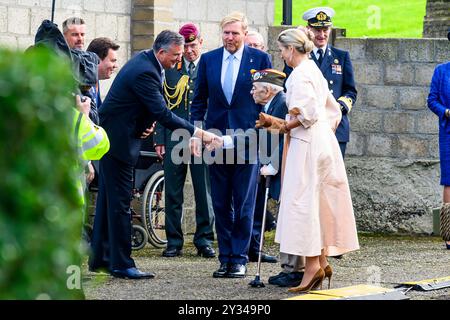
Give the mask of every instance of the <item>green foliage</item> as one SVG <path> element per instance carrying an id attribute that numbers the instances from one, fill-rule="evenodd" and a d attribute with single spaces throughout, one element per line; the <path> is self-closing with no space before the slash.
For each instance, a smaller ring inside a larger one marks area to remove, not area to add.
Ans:
<path id="1" fill-rule="evenodd" d="M 77 182 L 79 178 L 73 126 L 74 99 L 71 95 L 75 86 L 69 63 L 41 48 L 32 50 L 26 54 L 0 49 L 0 104 L 1 108 L 0 129 L 0 299 L 70 299 L 83 297 L 82 290 L 69 290 L 66 283 L 71 274 L 67 274 L 67 268 L 72 265 L 79 266 L 81 261 L 80 241 L 82 210 Z M 72 288 L 77 285 L 72 277 Z"/>
<path id="2" fill-rule="evenodd" d="M 333 20 L 334 26 L 347 29 L 347 37 L 419 38 L 422 38 L 423 25 L 423 21 L 426 11 L 426 0 L 414 0 L 404 1 L 396 0 L 392 1 L 380 0 L 362 0 L 358 1 L 346 0 L 315 0 L 309 1 L 293 0 L 293 25 L 305 25 L 306 23 L 302 19 L 303 12 L 313 7 L 326 6 L 332 7 L 337 12 Z M 282 0 L 275 0 L 275 12 L 274 25 L 280 25 L 282 20 Z"/>

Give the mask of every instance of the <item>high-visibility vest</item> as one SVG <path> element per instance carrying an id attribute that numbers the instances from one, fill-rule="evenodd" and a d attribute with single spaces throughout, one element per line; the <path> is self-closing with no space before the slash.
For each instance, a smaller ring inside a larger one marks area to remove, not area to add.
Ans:
<path id="1" fill-rule="evenodd" d="M 83 168 L 85 168 L 90 160 L 97 160 L 101 159 L 103 155 L 107 153 L 110 147 L 110 143 L 106 131 L 101 127 L 96 125 L 87 117 L 82 113 L 75 109 L 74 110 L 74 123 L 73 123 L 77 148 L 78 149 L 81 175 L 78 183 L 78 187 L 80 194 L 80 203 L 84 204 L 85 177 Z"/>
<path id="2" fill-rule="evenodd" d="M 74 119 L 75 135 L 76 140 L 80 158 L 85 161 L 93 160 L 97 160 L 101 159 L 104 154 L 106 154 L 110 147 L 109 139 L 104 129 L 94 124 L 90 119 L 80 112 L 76 111 Z"/>

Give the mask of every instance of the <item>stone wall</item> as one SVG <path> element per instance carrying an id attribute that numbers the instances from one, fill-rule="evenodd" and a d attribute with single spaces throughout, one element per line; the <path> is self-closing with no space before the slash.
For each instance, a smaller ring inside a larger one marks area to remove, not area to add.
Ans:
<path id="1" fill-rule="evenodd" d="M 118 59 L 119 65 L 123 65 L 130 57 L 130 20 L 131 4 L 130 0 L 57 0 L 55 3 L 55 16 L 54 21 L 62 30 L 62 22 L 69 17 L 76 16 L 82 17 L 85 21 L 87 26 L 85 45 L 87 47 L 92 39 L 103 36 L 109 37 L 115 41 L 121 46 L 118 52 Z M 0 0 L 0 45 L 9 47 L 15 49 L 25 49 L 34 43 L 34 36 L 39 26 L 44 19 L 51 20 L 51 0 Z M 114 75 L 112 79 L 101 81 L 101 91 L 104 95 L 108 90 L 114 78 Z"/>
<path id="2" fill-rule="evenodd" d="M 192 22 L 199 26 L 204 37 L 204 46 L 207 51 L 218 47 L 222 45 L 219 25 L 222 18 L 229 13 L 233 11 L 240 11 L 247 15 L 249 22 L 249 28 L 260 32 L 267 41 L 267 34 L 268 26 L 273 25 L 274 13 L 274 0 L 230 0 L 226 1 L 220 0 L 174 0 L 174 13 L 175 27 L 179 28 L 183 23 Z"/>
<path id="3" fill-rule="evenodd" d="M 442 39 L 363 39 L 338 37 L 333 41 L 336 47 L 349 51 L 353 65 L 358 94 L 357 102 L 350 114 L 351 133 L 345 160 L 359 231 L 418 233 L 432 233 L 432 219 L 431 208 L 441 205 L 442 188 L 439 184 L 438 119 L 427 107 L 426 101 L 433 72 L 436 65 L 449 60 L 450 41 Z M 273 27 L 268 31 L 271 35 L 270 48 L 275 52 L 276 38 L 282 27 Z M 278 55 L 274 55 L 274 64 L 279 68 L 283 67 Z"/>
<path id="4" fill-rule="evenodd" d="M 449 31 L 450 25 L 450 1 L 446 0 L 427 0 L 426 15 L 424 18 L 423 33 L 423 38 L 446 38 Z"/>
<path id="5" fill-rule="evenodd" d="M 448 40 L 434 39 L 358 39 L 336 38 L 336 46 L 350 52 L 354 69 L 358 93 L 358 100 L 350 115 L 351 133 L 346 162 L 355 206 L 355 210 L 360 228 L 369 231 L 419 233 L 432 233 L 432 216 L 431 209 L 440 205 L 443 190 L 439 185 L 438 119 L 428 108 L 426 102 L 435 65 L 447 61 L 450 44 Z"/>

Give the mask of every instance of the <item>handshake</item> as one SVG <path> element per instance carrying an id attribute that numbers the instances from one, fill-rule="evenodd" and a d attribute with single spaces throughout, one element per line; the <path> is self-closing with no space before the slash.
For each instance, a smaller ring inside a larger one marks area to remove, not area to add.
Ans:
<path id="1" fill-rule="evenodd" d="M 201 157 L 202 150 L 201 146 L 204 145 L 208 151 L 211 151 L 223 147 L 224 142 L 223 138 L 212 133 L 201 129 L 198 129 L 195 133 L 194 137 L 191 138 L 190 143 L 190 149 L 192 154 L 197 157 Z"/>

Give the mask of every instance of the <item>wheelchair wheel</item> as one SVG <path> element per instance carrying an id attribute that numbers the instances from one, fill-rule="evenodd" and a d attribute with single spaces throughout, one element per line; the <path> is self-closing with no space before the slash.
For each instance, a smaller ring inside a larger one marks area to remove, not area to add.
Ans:
<path id="1" fill-rule="evenodd" d="M 164 170 L 159 170 L 148 181 L 144 191 L 144 196 L 142 210 L 143 220 L 149 236 L 149 242 L 154 246 L 158 248 L 163 248 L 167 245 L 167 241 L 165 231 L 165 225 L 164 184 Z"/>
<path id="2" fill-rule="evenodd" d="M 131 238 L 132 250 L 139 250 L 143 248 L 145 248 L 144 247 L 148 241 L 148 235 L 146 229 L 139 225 L 132 225 L 132 233 Z"/>

